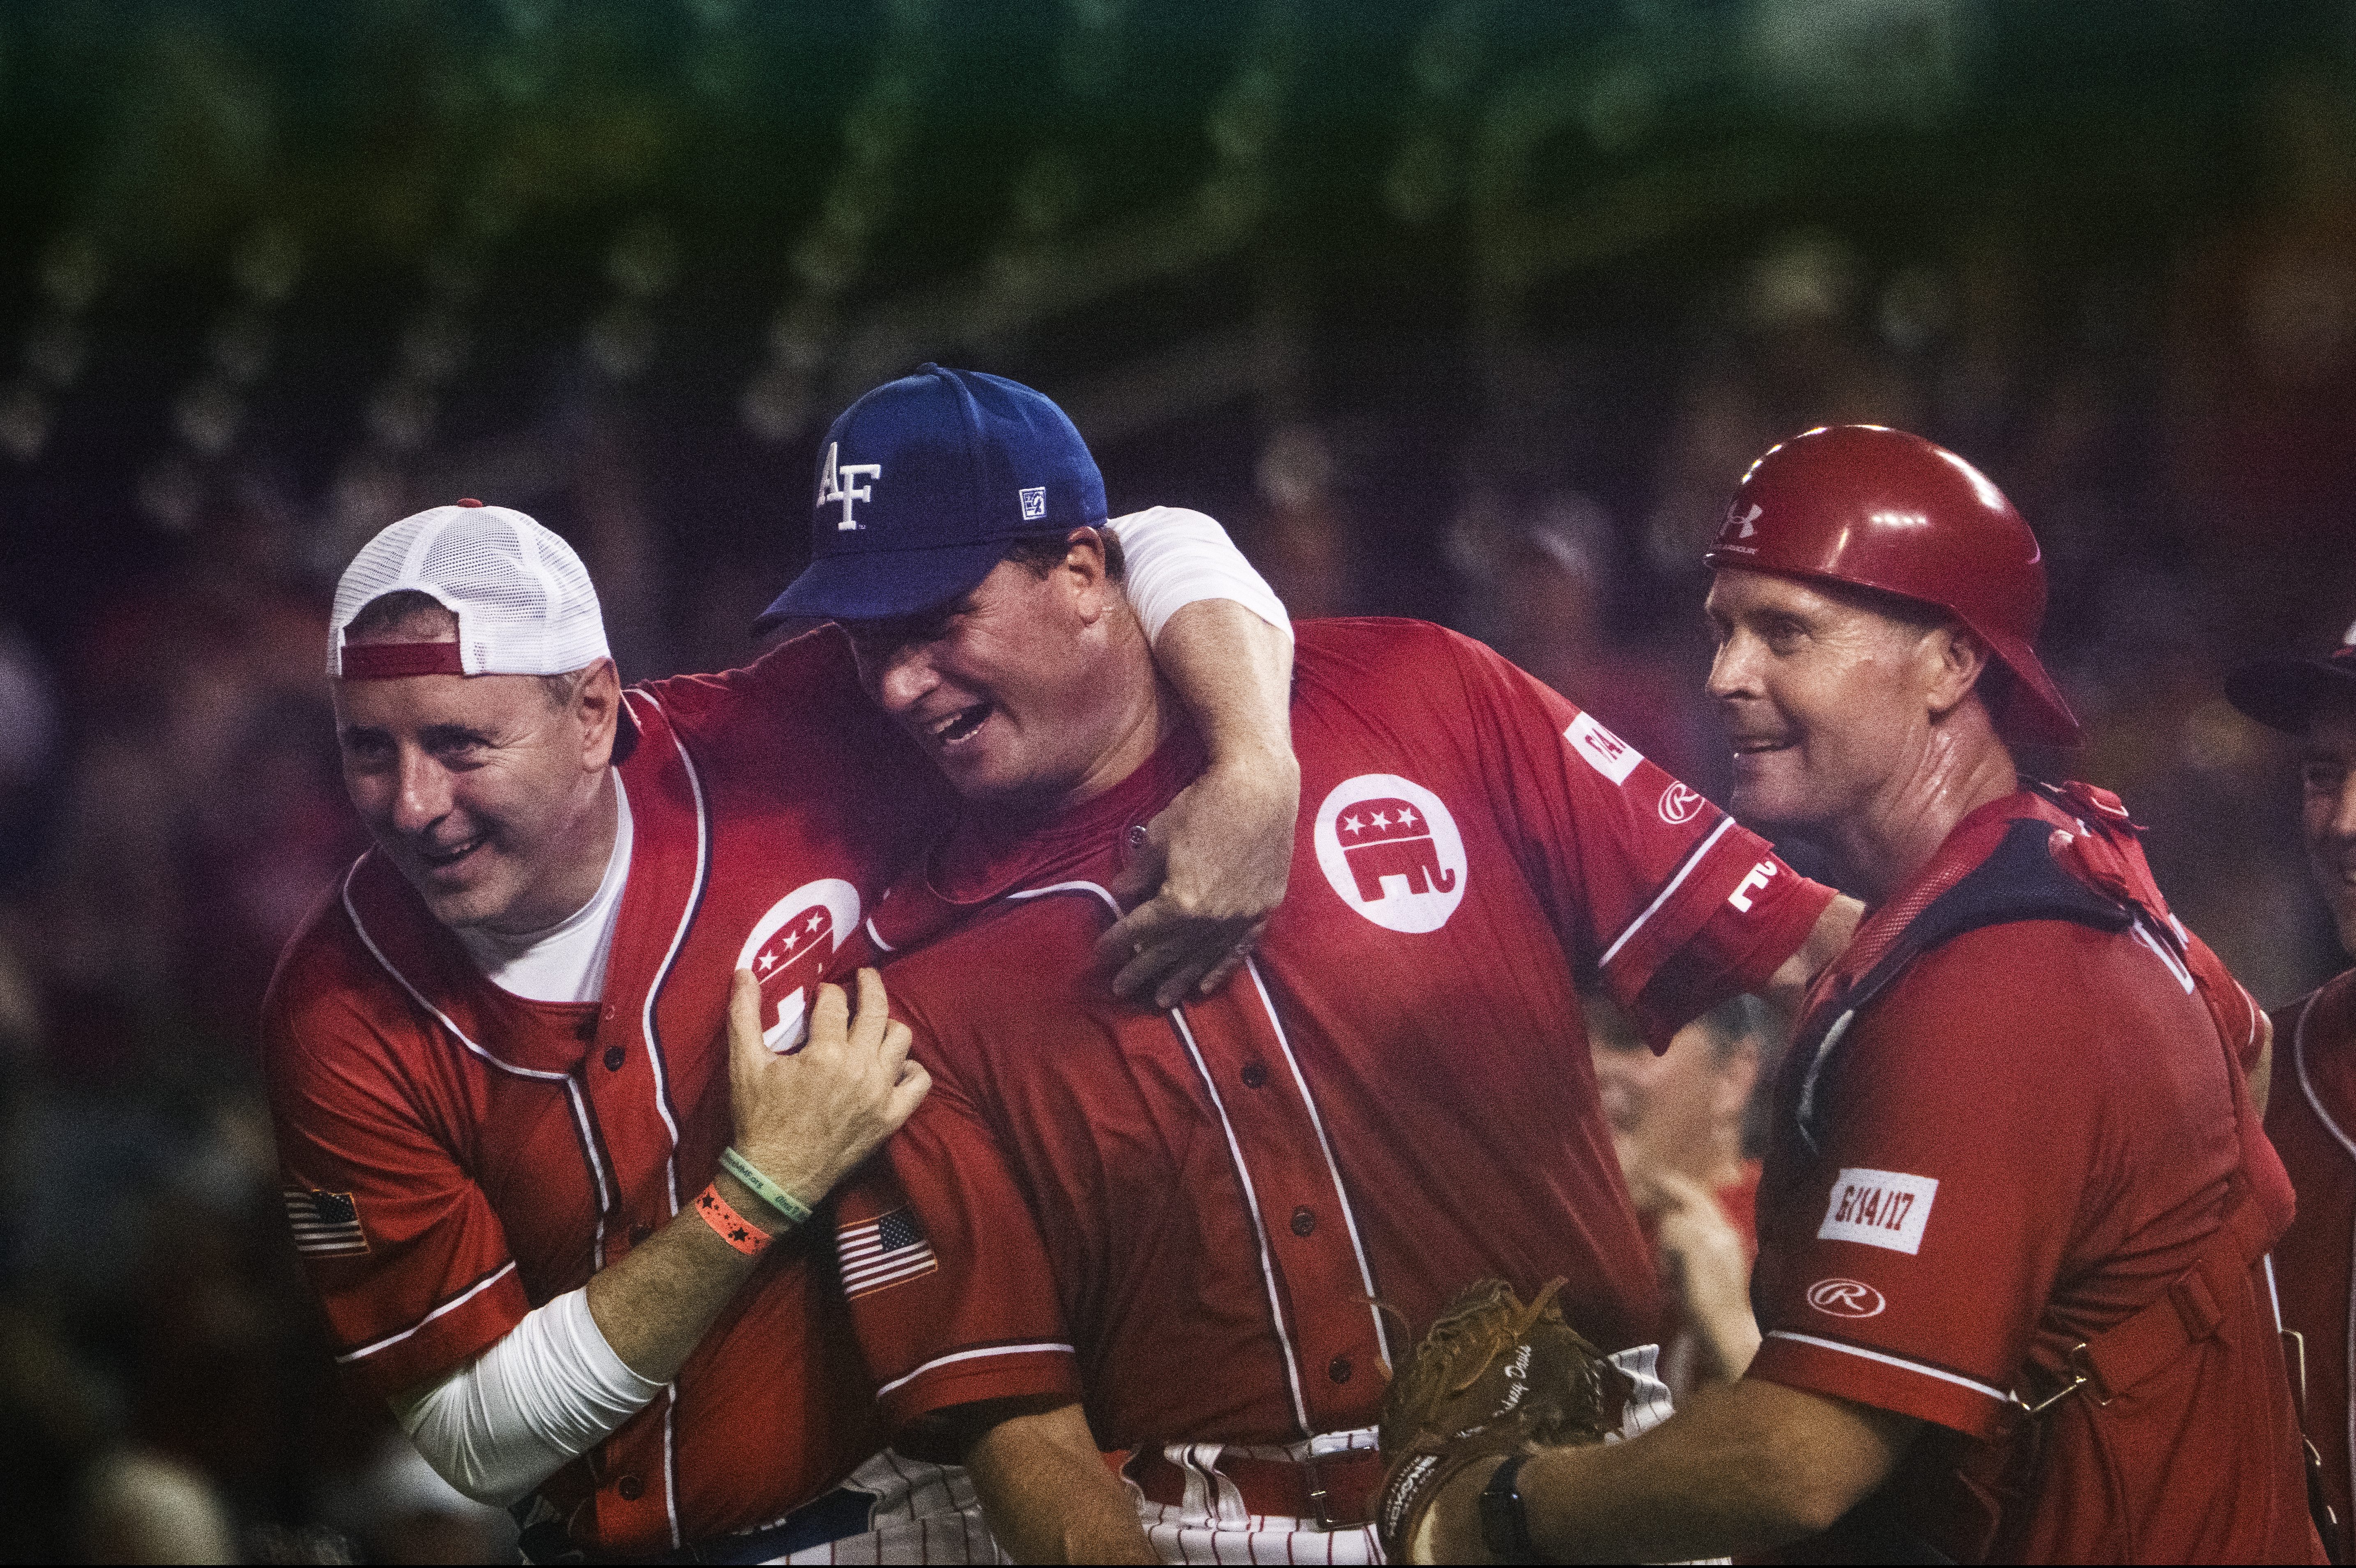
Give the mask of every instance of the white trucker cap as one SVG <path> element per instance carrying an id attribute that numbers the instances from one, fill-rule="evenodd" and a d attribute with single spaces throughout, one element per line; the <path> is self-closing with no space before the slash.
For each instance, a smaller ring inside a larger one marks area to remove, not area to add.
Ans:
<path id="1" fill-rule="evenodd" d="M 344 679 L 385 679 L 429 673 L 551 675 L 573 671 L 610 655 L 598 601 L 587 571 L 569 543 L 522 512 L 468 499 L 421 511 L 387 526 L 362 548 L 343 573 L 335 595 L 328 646 L 328 674 Z M 456 642 L 375 644 L 346 649 L 345 630 L 368 605 L 384 595 L 405 590 L 425 593 L 452 612 L 459 624 Z"/>

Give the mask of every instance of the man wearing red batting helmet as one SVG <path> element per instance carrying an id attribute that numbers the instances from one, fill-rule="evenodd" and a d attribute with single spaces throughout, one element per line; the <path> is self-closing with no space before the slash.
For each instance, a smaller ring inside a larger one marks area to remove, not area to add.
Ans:
<path id="1" fill-rule="evenodd" d="M 531 1560 L 958 1561 L 995 1557 L 961 1475 L 889 1454 L 835 1277 L 827 1225 L 803 1225 L 840 1176 L 900 1123 L 926 1087 L 887 1023 L 865 916 L 945 802 L 926 765 L 868 708 L 840 631 L 813 632 L 732 673 L 619 686 L 590 579 L 565 542 L 518 511 L 462 502 L 402 519 L 364 547 L 338 584 L 328 660 L 348 789 L 377 843 L 289 945 L 266 1004 L 263 1047 L 293 1233 L 352 1374 L 391 1404 L 427 1460 L 470 1496 L 515 1505 Z M 1218 532 L 1207 519 L 1160 510 L 1119 524 L 1146 557 L 1192 581 L 1161 585 L 1165 674 L 1231 713 L 1209 727 L 1282 737 L 1282 628 L 1217 626 L 1235 603 L 1174 606 L 1205 591 L 1266 600 L 1239 558 L 1208 559 L 1169 536 Z M 1249 929 L 1251 890 L 1223 887 L 1241 907 L 1132 912 L 1132 931 L 1168 985 Z M 1231 793 L 1196 819 L 1194 851 L 1236 871 L 1290 846 L 1290 754 L 1275 759 L 1277 813 Z M 830 520 L 894 494 L 902 454 L 834 450 L 831 445 L 814 508 Z M 1027 451 L 1017 465 L 1039 510 L 1102 524 L 1102 489 Z M 1166 655 L 1214 612 L 1207 682 Z M 1022 522 L 1024 503 L 1010 487 L 985 519 Z M 1256 695 L 1248 673 L 1273 664 L 1278 674 Z"/>
<path id="2" fill-rule="evenodd" d="M 1119 550 L 1093 530 L 1047 525 L 1018 556 L 972 548 L 948 506 L 926 506 L 894 529 L 828 537 L 792 596 L 850 624 L 864 684 L 962 797 L 963 809 L 876 915 L 878 939 L 909 950 L 890 972 L 935 1093 L 839 1210 L 841 1275 L 888 1420 L 958 1444 L 1001 1545 L 1024 1561 L 1372 1561 L 1373 1423 L 1401 1317 L 1420 1329 L 1470 1277 L 1502 1273 L 1533 1293 L 1558 1276 L 1594 1338 L 1645 1391 L 1659 1310 L 1654 1268 L 1625 1194 L 1580 1025 L 1580 986 L 1606 990 L 1657 1039 L 1734 991 L 1802 983 L 1847 935 L 1855 910 L 1783 867 L 1761 842 L 1579 711 L 1475 642 L 1408 620 L 1335 620 L 1301 627 L 1290 716 L 1304 783 L 1290 894 L 1245 970 L 1219 992 L 1162 1011 L 1122 1002 L 1081 972 L 1149 821 L 1203 766 L 1200 742 L 1147 661 Z M 928 425 L 943 392 L 921 376 L 873 392 L 845 416 L 849 430 Z M 1631 1395 L 1621 1413 L 1633 1431 L 1663 1407 Z M 1130 1450 L 1125 1487 L 1098 1450 Z"/>
<path id="3" fill-rule="evenodd" d="M 2351 1451 L 2356 1451 L 2356 1402 L 2351 1392 L 2351 1346 L 2356 1346 L 2351 1243 L 2356 1243 L 2356 971 L 2349 971 L 2275 1013 L 2279 1050 L 2265 1108 L 2265 1125 L 2297 1194 L 2297 1216 L 2273 1252 L 2285 1323 L 2296 1336 L 2305 1432 L 2318 1456 L 2319 1481 L 2333 1517 L 2323 1523 L 2342 1563 L 2356 1550 L 2356 1520 L 2351 1520 Z M 2268 659 L 2238 670 L 2226 681 L 2226 694 L 2240 711 L 2301 741 L 2302 831 L 2314 880 L 2331 913 L 2342 948 L 2356 953 L 2356 627 L 2324 660 Z"/>
<path id="4" fill-rule="evenodd" d="M 1438 1485 L 1436 1507 L 1418 1512 L 1435 1470 L 1395 1472 L 1386 1510 L 1417 1560 L 1672 1560 L 1787 1548 L 1797 1561 L 2317 1561 L 2293 1409 L 2262 1260 L 2290 1218 L 2290 1189 L 2244 1083 L 2266 1038 L 2255 1004 L 2167 910 L 2118 800 L 2092 786 L 2023 784 L 2012 746 L 2073 742 L 2078 726 L 2032 650 L 2045 595 L 2036 540 L 1995 486 L 1961 458 L 1900 431 L 1856 426 L 1816 429 L 1768 451 L 1745 477 L 1708 557 L 1719 650 L 1709 682 L 1735 743 L 1735 808 L 1749 820 L 1823 841 L 1869 909 L 1847 951 L 1813 986 L 1775 1094 L 1752 1298 L 1765 1338 L 1747 1374 L 1630 1443 L 1472 1461 Z"/>

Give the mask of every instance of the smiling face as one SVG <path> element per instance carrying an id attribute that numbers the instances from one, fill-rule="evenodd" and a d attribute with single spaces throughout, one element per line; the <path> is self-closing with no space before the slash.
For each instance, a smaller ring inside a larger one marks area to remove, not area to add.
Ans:
<path id="1" fill-rule="evenodd" d="M 1718 645 L 1707 690 L 1719 703 L 1734 749 L 1734 814 L 1761 826 L 1815 833 L 1869 815 L 1926 749 L 1941 663 L 1928 643 L 1938 636 L 1937 625 L 1908 622 L 1850 596 L 1794 577 L 1741 569 L 1719 571 L 1706 604 Z"/>
<path id="2" fill-rule="evenodd" d="M 862 682 L 872 698 L 914 738 L 966 799 L 999 803 L 1026 814 L 1056 810 L 1116 784 L 1149 755 L 1157 737 L 1152 669 L 1143 638 L 1106 570 L 1093 531 L 1080 531 L 1064 561 L 1041 575 L 1019 561 L 1002 561 L 969 593 L 942 607 L 915 617 L 849 625 Z"/>
<path id="3" fill-rule="evenodd" d="M 2320 704 L 2309 721 L 2304 738 L 2301 769 L 2303 792 L 2302 828 L 2311 870 L 2331 912 L 2342 947 L 2356 954 L 2356 700 L 2342 699 Z"/>
<path id="4" fill-rule="evenodd" d="M 377 843 L 418 891 L 435 918 L 447 926 L 521 934 L 544 929 L 573 914 L 594 895 L 611 851 L 614 807 L 607 775 L 618 692 L 610 660 L 574 679 L 574 699 L 560 707 L 540 676 L 436 674 L 333 682 L 338 736 L 348 795 Z"/>

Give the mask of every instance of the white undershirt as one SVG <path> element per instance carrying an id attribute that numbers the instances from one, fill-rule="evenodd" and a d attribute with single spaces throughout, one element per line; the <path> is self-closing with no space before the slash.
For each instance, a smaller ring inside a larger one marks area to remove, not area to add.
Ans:
<path id="1" fill-rule="evenodd" d="M 1127 594 L 1151 643 L 1156 641 L 1165 623 L 1180 609 L 1197 601 L 1225 598 L 1238 602 L 1290 638 L 1290 622 L 1281 601 L 1234 545 L 1215 519 L 1188 509 L 1157 506 L 1109 520 L 1108 525 L 1121 542 L 1128 566 Z"/>
<path id="2" fill-rule="evenodd" d="M 486 977 L 503 990 L 526 1000 L 552 1003 L 593 1003 L 601 999 L 607 958 L 627 881 L 634 833 L 631 812 L 619 769 L 610 769 L 616 803 L 615 841 L 601 884 L 590 901 L 563 920 L 538 931 L 511 936 L 469 928 L 453 931 Z"/>

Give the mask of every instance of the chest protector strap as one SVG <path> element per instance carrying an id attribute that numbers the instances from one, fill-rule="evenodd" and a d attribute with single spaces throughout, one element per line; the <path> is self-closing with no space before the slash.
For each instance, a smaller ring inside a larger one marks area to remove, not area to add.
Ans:
<path id="1" fill-rule="evenodd" d="M 2062 920 L 2120 935 L 2136 928 L 2204 1001 L 2230 1074 L 2240 1076 L 2232 1020 L 2243 997 L 2218 994 L 2233 982 L 2213 964 L 2193 961 L 2187 939 L 2159 893 L 2123 805 L 2106 790 L 2076 784 L 2029 787 L 2072 820 L 2066 826 L 2040 817 L 2016 818 L 1984 829 L 1995 842 L 1976 864 L 1964 844 L 1961 868 L 1869 918 L 1847 953 L 1813 990 L 1794 1044 L 1808 1062 L 1795 1110 L 1799 1133 L 1809 1150 L 1820 1153 L 1826 1078 L 1855 1018 L 1924 954 L 1970 930 L 2021 920 Z M 2024 1481 L 2022 1465 L 2034 1466 L 2039 1418 L 2074 1394 L 2093 1401 L 2087 1417 L 2163 1370 L 2219 1330 L 2234 1298 L 2289 1219 L 2258 1198 L 2248 1175 L 2253 1140 L 2263 1136 L 2243 1095 L 2234 1094 L 2243 1156 L 2223 1198 L 2223 1222 L 2165 1291 L 2118 1323 L 2084 1339 L 2041 1322 L 2029 1353 L 2059 1386 L 2033 1402 L 2019 1398 L 2010 1440 L 1963 1445 L 1949 1495 L 1927 1505 L 1900 1534 L 1918 1547 L 1937 1541 L 1928 1561 L 1971 1561 L 1984 1558 L 1998 1533 L 2005 1500 Z M 1878 1513 L 1879 1496 L 1858 1509 L 1859 1516 Z"/>

